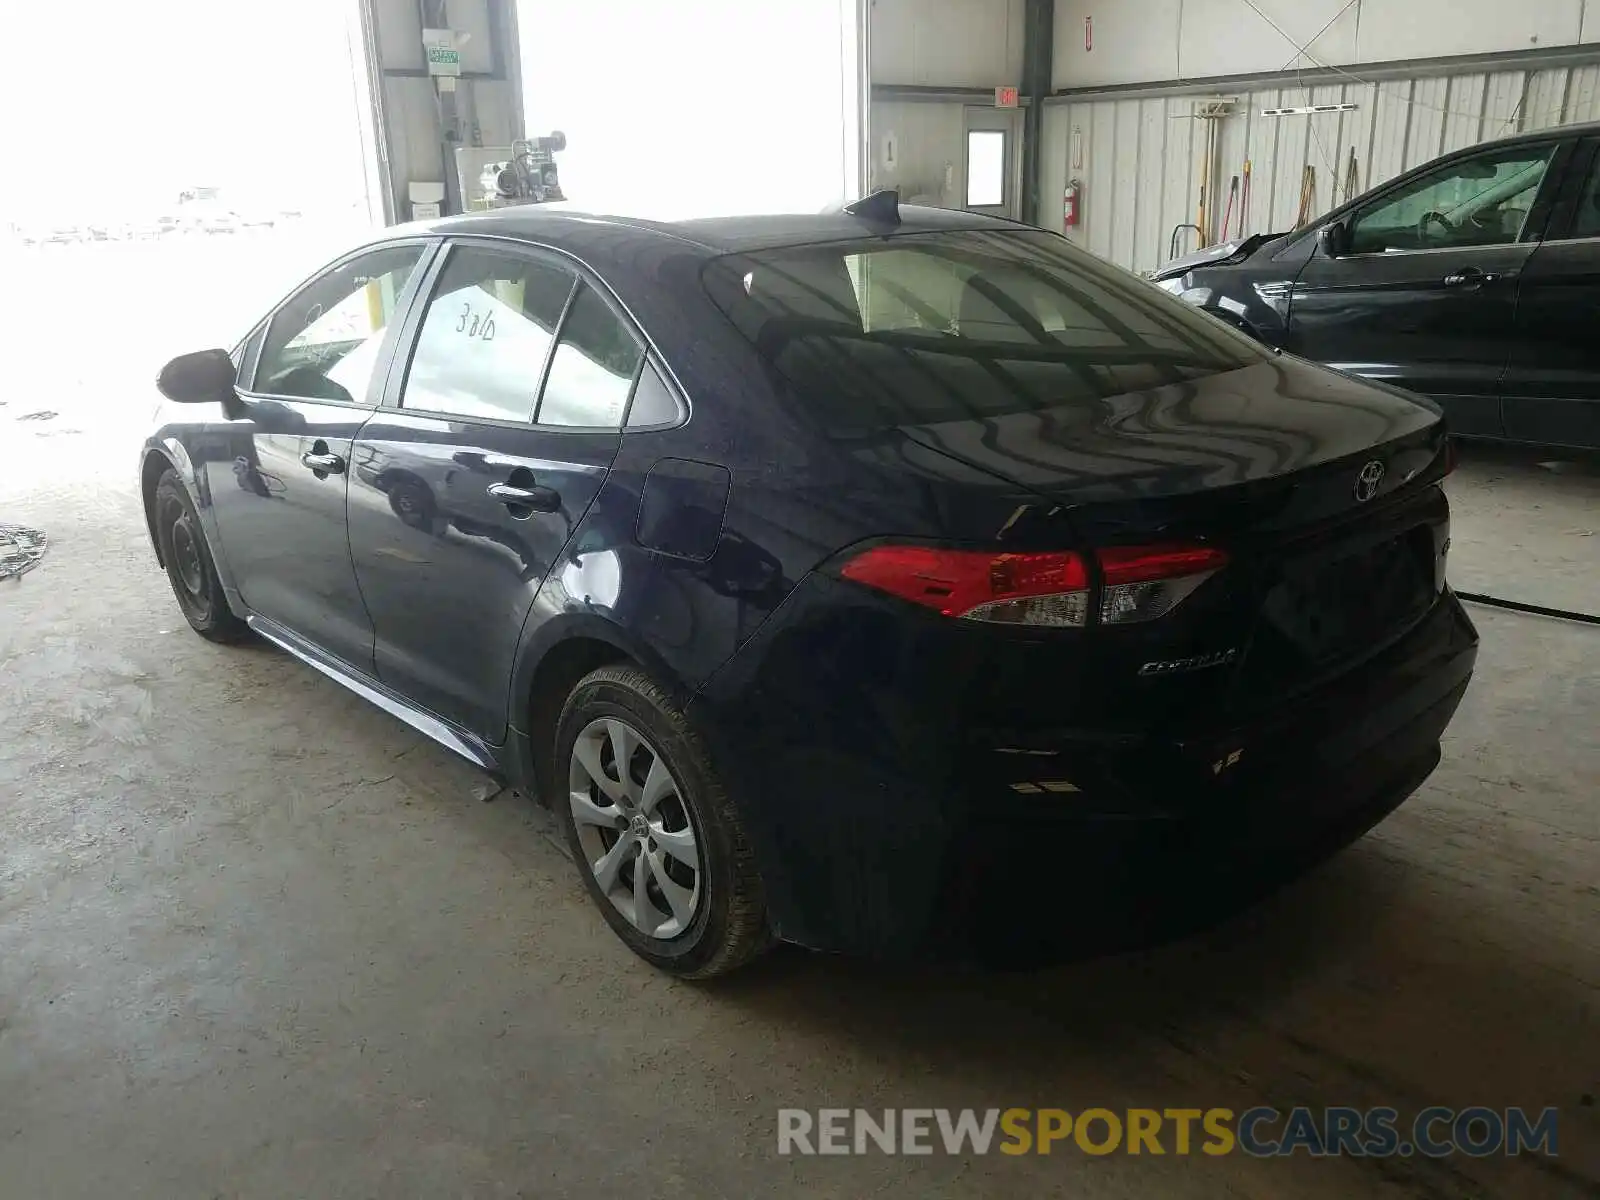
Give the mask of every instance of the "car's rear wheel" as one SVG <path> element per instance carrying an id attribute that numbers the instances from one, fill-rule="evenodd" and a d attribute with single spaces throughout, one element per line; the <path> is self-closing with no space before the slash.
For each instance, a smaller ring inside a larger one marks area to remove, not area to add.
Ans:
<path id="1" fill-rule="evenodd" d="M 761 883 L 738 816 L 717 778 L 703 744 L 669 695 L 636 666 L 604 666 L 584 677 L 569 695 L 557 727 L 555 765 L 564 788 L 554 803 L 588 891 L 615 932 L 638 955 L 662 970 L 687 978 L 705 978 L 734 970 L 770 944 Z"/>
<path id="2" fill-rule="evenodd" d="M 169 468 L 158 480 L 153 499 L 155 527 L 165 568 L 178 604 L 191 627 L 202 636 L 217 642 L 236 642 L 250 635 L 248 627 L 229 607 L 192 500 L 177 473 Z"/>

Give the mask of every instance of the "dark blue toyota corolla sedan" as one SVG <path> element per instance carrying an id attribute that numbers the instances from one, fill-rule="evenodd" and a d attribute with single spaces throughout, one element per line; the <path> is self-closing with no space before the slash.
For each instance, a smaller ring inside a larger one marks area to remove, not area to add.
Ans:
<path id="1" fill-rule="evenodd" d="M 335 261 L 285 299 L 235 347 L 176 358 L 160 376 L 166 404 L 142 452 L 141 485 L 155 550 L 190 625 L 217 642 L 258 634 L 554 808 L 594 902 L 623 941 L 655 966 L 689 977 L 730 971 L 777 939 L 853 953 L 1034 961 L 1147 939 L 1291 876 L 1371 828 L 1427 777 L 1473 667 L 1477 635 L 1446 584 L 1448 450 L 1438 413 L 1423 401 L 1273 352 L 1053 235 L 972 214 L 904 208 L 881 196 L 833 215 L 657 224 L 522 208 L 397 229 Z"/>

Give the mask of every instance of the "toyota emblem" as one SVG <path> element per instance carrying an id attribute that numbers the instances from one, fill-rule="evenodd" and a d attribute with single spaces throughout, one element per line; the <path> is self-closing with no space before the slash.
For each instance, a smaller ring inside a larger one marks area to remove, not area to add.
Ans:
<path id="1" fill-rule="evenodd" d="M 1367 502 L 1376 495 L 1385 473 L 1384 464 L 1376 459 L 1366 463 L 1358 473 L 1354 488 L 1354 496 L 1357 502 Z"/>

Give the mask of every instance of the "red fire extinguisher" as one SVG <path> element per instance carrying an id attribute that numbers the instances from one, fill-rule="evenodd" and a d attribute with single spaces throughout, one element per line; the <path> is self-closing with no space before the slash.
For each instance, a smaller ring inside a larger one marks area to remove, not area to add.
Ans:
<path id="1" fill-rule="evenodd" d="M 1064 191 L 1063 206 L 1063 223 L 1064 229 L 1071 229 L 1077 227 L 1080 222 L 1080 203 L 1082 183 L 1078 180 L 1074 179 L 1068 182 Z"/>

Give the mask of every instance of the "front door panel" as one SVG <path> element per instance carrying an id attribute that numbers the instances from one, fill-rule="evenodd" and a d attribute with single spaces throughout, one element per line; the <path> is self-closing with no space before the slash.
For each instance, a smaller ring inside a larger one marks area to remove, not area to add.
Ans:
<path id="1" fill-rule="evenodd" d="M 342 469 L 314 469 L 310 463 L 348 464 L 354 435 L 368 415 L 364 408 L 298 400 L 248 396 L 241 399 L 242 415 L 232 422 L 233 459 L 206 463 L 208 489 L 237 588 L 250 609 L 287 627 L 358 669 L 371 671 L 372 632 L 351 564 L 346 533 L 346 475 Z"/>
<path id="2" fill-rule="evenodd" d="M 1520 276 L 1543 232 L 1570 155 L 1570 144 L 1557 135 L 1476 148 L 1432 163 L 1365 199 L 1330 229 L 1343 251 L 1332 258 L 1319 246 L 1292 291 L 1287 349 L 1357 375 L 1392 383 L 1439 401 L 1453 433 L 1492 437 L 1501 435 L 1499 387 L 1511 354 Z"/>
<path id="3" fill-rule="evenodd" d="M 1515 316 L 1517 278 L 1532 250 L 1531 244 L 1361 255 L 1331 260 L 1319 253 L 1307 264 L 1292 292 L 1287 350 L 1351 373 L 1390 383 L 1435 399 L 1445 408 L 1452 432 L 1499 436 L 1499 380 L 1508 359 Z"/>
<path id="4" fill-rule="evenodd" d="M 267 325 L 229 427 L 232 442 L 228 458 L 206 463 L 207 481 L 227 559 L 245 605 L 358 670 L 371 673 L 373 633 L 350 559 L 346 520 L 346 493 L 354 437 L 376 402 L 397 335 L 390 322 L 407 309 L 430 246 L 425 242 L 408 240 L 358 252 L 321 273 L 280 305 Z"/>

